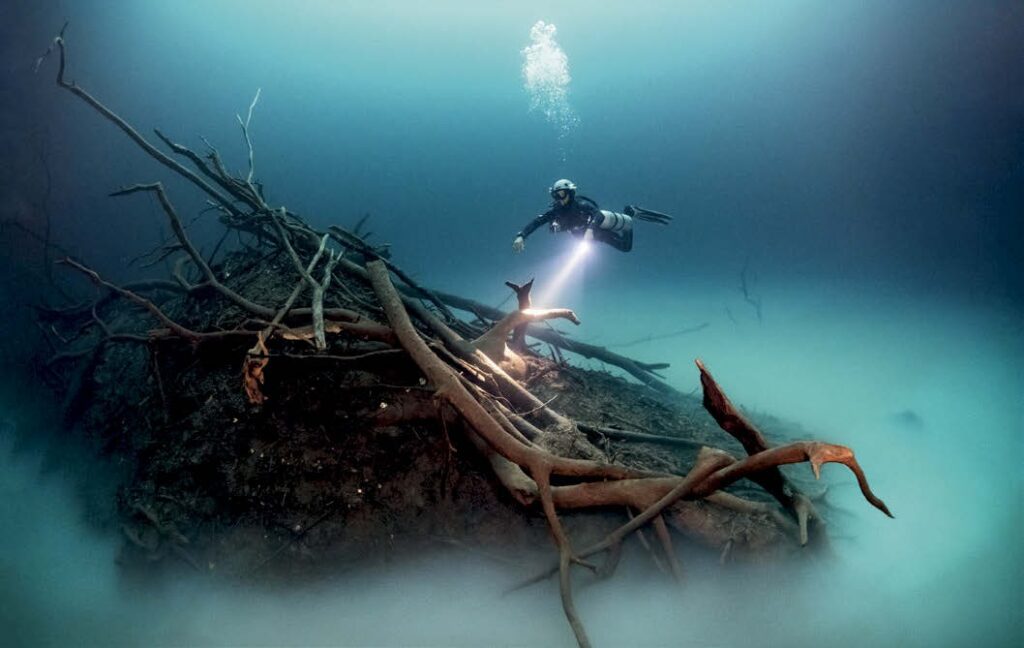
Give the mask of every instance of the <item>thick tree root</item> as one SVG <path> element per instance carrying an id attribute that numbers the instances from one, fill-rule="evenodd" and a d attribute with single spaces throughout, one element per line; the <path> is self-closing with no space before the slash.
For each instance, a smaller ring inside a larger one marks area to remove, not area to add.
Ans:
<path id="1" fill-rule="evenodd" d="M 653 521 L 674 575 L 680 579 L 682 570 L 677 562 L 660 513 L 682 497 L 697 498 L 708 496 L 741 478 L 762 474 L 783 464 L 809 460 L 817 476 L 821 463 L 842 462 L 862 478 L 863 474 L 848 448 L 815 442 L 793 444 L 763 451 L 738 461 L 723 452 L 705 449 L 693 470 L 685 478 L 629 476 L 616 470 L 614 466 L 559 458 L 517 439 L 468 391 L 450 368 L 440 360 L 420 338 L 393 287 L 383 264 L 374 262 L 367 265 L 370 279 L 400 342 L 432 383 L 438 386 L 437 395 L 451 403 L 466 419 L 476 434 L 506 461 L 517 465 L 532 479 L 559 552 L 557 567 L 528 582 L 536 582 L 557 571 L 560 575 L 560 588 L 564 612 L 581 646 L 590 645 L 572 599 L 570 567 L 591 555 L 619 545 L 628 534 Z M 558 509 L 618 506 L 639 508 L 641 513 L 597 544 L 575 554 L 558 516 Z M 499 478 L 523 502 L 530 502 L 533 490 L 523 486 L 522 473 L 513 470 L 505 463 L 500 463 Z M 586 479 L 603 479 L 607 481 L 585 481 L 572 485 L 551 487 L 550 480 L 552 473 Z M 874 496 L 864 480 L 862 489 L 868 501 L 888 514 L 884 504 Z M 509 475 L 514 475 L 518 485 L 511 485 Z"/>

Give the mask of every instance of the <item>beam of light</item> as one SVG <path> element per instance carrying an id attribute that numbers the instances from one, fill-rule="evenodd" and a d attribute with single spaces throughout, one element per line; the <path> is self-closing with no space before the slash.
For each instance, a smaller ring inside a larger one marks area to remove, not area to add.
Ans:
<path id="1" fill-rule="evenodd" d="M 547 285 L 537 301 L 544 307 L 555 307 L 554 301 L 573 275 L 575 270 L 581 265 L 583 260 L 587 257 L 592 245 L 591 241 L 585 240 L 580 240 L 566 262 L 555 276 Z"/>

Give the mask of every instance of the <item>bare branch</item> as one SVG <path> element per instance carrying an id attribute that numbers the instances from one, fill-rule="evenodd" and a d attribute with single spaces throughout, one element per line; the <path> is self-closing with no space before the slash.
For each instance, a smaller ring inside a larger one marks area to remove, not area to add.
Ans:
<path id="1" fill-rule="evenodd" d="M 236 215 L 242 215 L 227 198 L 193 172 L 162 152 L 141 136 L 135 128 L 74 82 L 65 81 L 64 76 L 66 65 L 66 49 L 62 29 L 61 34 L 55 39 L 60 55 L 57 84 L 80 98 L 123 131 L 126 135 L 149 155 L 165 166 L 194 184 L 227 210 Z"/>
<path id="2" fill-rule="evenodd" d="M 241 127 L 248 151 L 248 161 L 249 167 L 246 183 L 252 188 L 254 169 L 254 151 L 249 131 L 254 109 L 259 99 L 261 92 L 261 88 L 258 88 L 248 110 L 247 119 L 243 122 L 240 116 L 236 116 Z M 252 192 L 256 194 L 254 187 Z"/>
<path id="3" fill-rule="evenodd" d="M 507 349 L 506 341 L 513 330 L 521 330 L 529 323 L 559 318 L 568 320 L 579 326 L 580 321 L 571 309 L 531 309 L 514 311 L 497 323 L 485 333 L 473 342 L 473 346 L 481 351 L 493 360 L 499 362 L 505 358 Z"/>
<path id="4" fill-rule="evenodd" d="M 208 339 L 219 339 L 227 337 L 256 335 L 256 331 L 220 331 L 205 333 L 196 332 L 173 321 L 158 307 L 151 301 L 140 296 L 132 291 L 124 289 L 101 278 L 97 272 L 69 258 L 64 258 L 59 262 L 77 270 L 85 275 L 98 286 L 104 287 L 147 309 L 173 334 L 195 343 Z M 159 330 L 151 332 L 151 337 L 159 337 L 164 334 Z"/>
<path id="5" fill-rule="evenodd" d="M 275 315 L 275 311 L 243 297 L 220 282 L 215 275 L 212 270 L 191 242 L 185 231 L 180 218 L 168 197 L 161 182 L 146 184 L 139 184 L 113 192 L 111 196 L 125 196 L 133 193 L 149 191 L 156 194 L 160 204 L 170 221 L 171 226 L 179 241 L 194 263 L 202 272 L 210 286 L 241 307 L 260 317 L 270 318 Z"/>
<path id="6" fill-rule="evenodd" d="M 67 256 L 60 263 L 67 265 L 81 272 L 97 285 L 111 290 L 150 311 L 159 321 L 178 335 L 192 341 L 197 341 L 201 338 L 200 334 L 176 323 L 168 317 L 152 302 L 140 296 L 133 292 L 119 287 L 102 279 L 97 272 L 78 263 Z"/>

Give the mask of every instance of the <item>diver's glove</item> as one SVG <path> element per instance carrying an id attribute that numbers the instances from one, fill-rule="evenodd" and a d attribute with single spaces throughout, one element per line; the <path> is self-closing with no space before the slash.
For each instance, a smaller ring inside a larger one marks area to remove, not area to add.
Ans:
<path id="1" fill-rule="evenodd" d="M 523 236 L 519 234 L 514 240 L 512 246 L 513 252 L 518 253 L 522 252 L 525 248 L 525 240 Z"/>

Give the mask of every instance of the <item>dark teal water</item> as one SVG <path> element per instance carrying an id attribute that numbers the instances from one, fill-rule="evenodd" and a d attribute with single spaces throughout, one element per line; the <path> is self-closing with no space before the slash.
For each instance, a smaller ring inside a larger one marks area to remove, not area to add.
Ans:
<path id="1" fill-rule="evenodd" d="M 561 270 L 572 242 L 540 230 L 513 256 L 511 236 L 547 203 L 546 186 L 565 175 L 608 208 L 636 202 L 677 216 L 669 228 L 639 223 L 633 253 L 596 249 L 551 300 L 580 314 L 578 337 L 644 360 L 672 362 L 666 378 L 684 392 L 698 387 L 692 360 L 700 356 L 741 406 L 797 421 L 816 437 L 852 446 L 896 520 L 878 515 L 847 485 L 834 494 L 849 514 L 836 521 L 837 564 L 800 573 L 765 570 L 725 575 L 702 565 L 684 591 L 636 576 L 626 564 L 614 581 L 578 593 L 580 611 L 598 645 L 995 646 L 1021 642 L 1024 395 L 1021 272 L 1024 152 L 1024 7 L 1019 3 L 916 2 L 660 3 L 474 3 L 212 2 L 9 2 L 1 10 L 3 215 L 40 227 L 41 147 L 53 183 L 48 204 L 56 238 L 113 278 L 134 277 L 127 260 L 157 243 L 162 226 L 158 209 L 142 198 L 116 202 L 105 195 L 120 185 L 162 179 L 183 212 L 196 213 L 203 203 L 85 106 L 53 85 L 54 60 L 32 75 L 34 61 L 67 17 L 71 76 L 146 132 L 155 126 L 199 149 L 205 135 L 238 170 L 247 164 L 237 123 L 260 88 L 253 124 L 256 176 L 265 181 L 271 201 L 302 212 L 316 224 L 351 223 L 367 212 L 377 240 L 391 242 L 397 262 L 428 284 L 497 304 L 507 297 L 503 282 L 537 276 L 539 291 Z M 397 570 L 286 593 L 241 591 L 203 581 L 181 581 L 154 592 L 124 584 L 113 561 L 117 542 L 84 523 L 72 466 L 50 465 L 20 439 L 40 437 L 23 401 L 5 394 L 0 403 L 0 627 L 12 645 L 573 645 L 553 587 L 500 599 L 512 576 L 493 564 L 450 554 Z M 30 296 L 18 272 L 35 262 L 5 248 L 3 300 L 18 304 Z M 25 318 L 14 317 L 1 344 L 7 375 L 24 370 Z M 530 36 L 540 19 L 557 27 L 553 42 Z M 199 242 L 216 236 L 216 224 L 200 221 L 192 231 Z M 748 292 L 761 302 L 761 319 L 739 289 L 744 268 Z"/>

